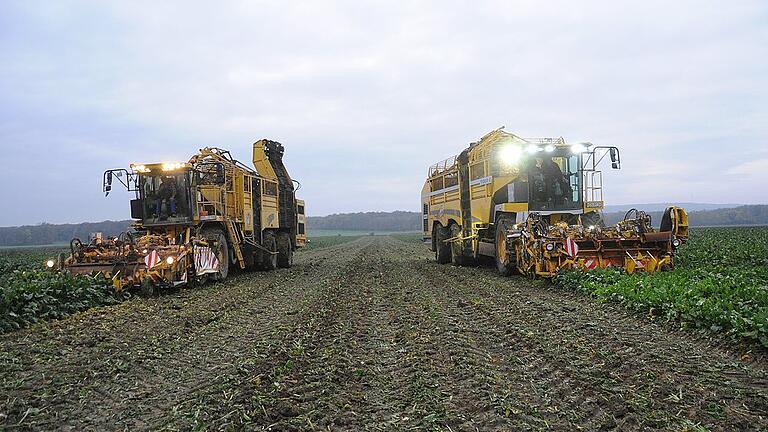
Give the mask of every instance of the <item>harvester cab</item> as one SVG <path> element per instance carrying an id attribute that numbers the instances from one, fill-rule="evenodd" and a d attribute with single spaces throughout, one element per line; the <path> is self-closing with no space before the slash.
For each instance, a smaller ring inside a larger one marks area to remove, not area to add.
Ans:
<path id="1" fill-rule="evenodd" d="M 672 266 L 674 250 L 687 239 L 687 215 L 683 209 L 672 207 L 665 211 L 660 230 L 653 230 L 649 215 L 639 211 L 630 212 L 618 225 L 606 227 L 601 214 L 604 207 L 602 166 L 609 161 L 612 169 L 621 169 L 620 149 L 612 146 L 595 146 L 590 143 L 567 144 L 563 138 L 521 138 L 500 128 L 488 134 L 457 156 L 431 166 L 422 193 L 423 223 L 424 237 L 440 263 L 468 264 L 483 256 L 493 257 L 500 272 L 505 275 L 513 272 L 550 277 L 567 268 L 593 269 L 615 266 L 631 271 L 654 271 Z"/>
<path id="2" fill-rule="evenodd" d="M 72 240 L 70 257 L 57 260 L 59 266 L 75 273 L 102 272 L 113 278 L 116 286 L 140 286 L 151 291 L 158 287 L 188 285 L 210 279 L 226 279 L 231 265 L 248 270 L 259 268 L 266 270 L 292 266 L 294 251 L 306 243 L 305 204 L 294 196 L 299 184 L 291 179 L 282 161 L 284 149 L 281 143 L 261 139 L 253 144 L 253 169 L 234 159 L 229 151 L 217 148 L 204 148 L 186 162 L 132 163 L 129 169 L 120 168 L 106 171 L 103 176 L 103 190 L 108 196 L 117 182 L 136 196 L 130 203 L 133 230 L 117 237 L 84 243 L 77 239 Z"/>

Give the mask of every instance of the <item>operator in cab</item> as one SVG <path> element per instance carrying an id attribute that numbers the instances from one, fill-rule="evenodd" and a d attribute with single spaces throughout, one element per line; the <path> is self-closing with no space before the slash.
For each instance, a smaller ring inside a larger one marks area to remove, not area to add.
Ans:
<path id="1" fill-rule="evenodd" d="M 543 168 L 543 159 L 537 157 L 529 169 L 529 181 L 532 187 L 531 189 L 533 201 L 539 203 L 547 203 L 547 191 L 545 179 L 545 174 Z"/>
<path id="2" fill-rule="evenodd" d="M 549 196 L 555 206 L 560 206 L 570 201 L 572 193 L 572 189 L 560 167 L 553 159 L 547 158 L 543 163 L 542 168 Z"/>
<path id="3" fill-rule="evenodd" d="M 166 219 L 169 215 L 174 216 L 176 213 L 176 204 L 177 188 L 175 180 L 172 176 L 166 176 L 161 178 L 161 183 L 158 189 L 156 205 L 157 215 L 161 217 L 161 219 Z"/>

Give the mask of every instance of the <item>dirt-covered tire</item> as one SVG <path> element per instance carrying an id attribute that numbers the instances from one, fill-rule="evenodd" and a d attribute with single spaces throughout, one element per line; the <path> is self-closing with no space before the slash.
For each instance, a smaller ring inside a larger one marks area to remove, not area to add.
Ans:
<path id="1" fill-rule="evenodd" d="M 261 265 L 264 270 L 270 271 L 276 269 L 278 265 L 278 254 L 266 252 L 278 252 L 277 239 L 274 232 L 266 232 L 263 236 L 263 240 L 262 245 L 267 251 L 261 251 Z"/>
<path id="2" fill-rule="evenodd" d="M 293 251 L 290 233 L 286 232 L 280 232 L 277 236 L 277 249 L 278 253 L 277 258 L 277 263 L 278 267 L 283 268 L 290 268 L 293 263 Z"/>
<path id="3" fill-rule="evenodd" d="M 140 287 L 140 293 L 142 297 L 153 297 L 156 293 L 155 285 L 152 280 L 148 277 L 141 280 Z"/>
<path id="4" fill-rule="evenodd" d="M 215 280 L 225 280 L 228 276 L 230 260 L 229 257 L 229 250 L 226 237 L 222 229 L 216 228 L 205 229 L 203 235 L 208 241 L 212 243 L 211 248 L 219 262 L 219 272 L 211 276 Z"/>
<path id="5" fill-rule="evenodd" d="M 229 259 L 229 251 L 227 242 L 225 237 L 223 233 L 219 233 L 216 240 L 216 255 L 219 261 L 219 271 L 215 278 L 218 280 L 225 280 L 228 276 L 230 260 Z"/>
<path id="6" fill-rule="evenodd" d="M 515 256 L 508 251 L 507 238 L 507 231 L 513 227 L 514 222 L 510 216 L 501 216 L 497 221 L 495 225 L 495 260 L 497 271 L 503 276 L 508 276 L 514 273 L 516 266 Z"/>
<path id="7" fill-rule="evenodd" d="M 452 258 L 451 253 L 451 246 L 443 241 L 449 238 L 449 233 L 448 228 L 440 226 L 439 224 L 435 226 L 435 256 L 437 264 L 446 264 L 450 262 Z"/>
<path id="8" fill-rule="evenodd" d="M 255 271 L 257 269 L 257 265 L 259 253 L 255 248 L 248 244 L 242 245 L 242 251 L 244 259 L 244 269 L 249 272 Z"/>
<path id="9" fill-rule="evenodd" d="M 450 243 L 452 263 L 455 266 L 467 266 L 473 263 L 473 258 L 464 254 L 464 250 L 462 242 L 454 241 Z M 461 236 L 461 227 L 457 224 L 451 224 L 449 230 L 449 238 L 455 238 Z"/>

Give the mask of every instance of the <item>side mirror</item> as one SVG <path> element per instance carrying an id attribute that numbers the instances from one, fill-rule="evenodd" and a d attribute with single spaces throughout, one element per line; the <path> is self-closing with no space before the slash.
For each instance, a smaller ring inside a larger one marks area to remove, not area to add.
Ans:
<path id="1" fill-rule="evenodd" d="M 618 149 L 614 147 L 613 147 L 609 149 L 610 156 L 612 163 L 612 169 L 620 169 L 620 159 L 618 151 Z"/>
<path id="2" fill-rule="evenodd" d="M 110 170 L 109 172 L 107 172 L 106 184 L 104 188 L 105 192 L 105 197 L 108 196 L 111 191 L 111 187 L 113 179 L 113 174 Z"/>

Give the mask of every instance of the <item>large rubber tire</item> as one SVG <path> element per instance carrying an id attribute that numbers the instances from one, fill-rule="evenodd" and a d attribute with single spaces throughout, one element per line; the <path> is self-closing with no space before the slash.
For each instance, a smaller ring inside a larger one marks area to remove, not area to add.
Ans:
<path id="1" fill-rule="evenodd" d="M 277 261 L 278 267 L 283 268 L 290 268 L 293 264 L 293 251 L 290 233 L 286 232 L 279 232 L 277 236 L 277 249 L 279 253 L 277 257 Z"/>
<path id="2" fill-rule="evenodd" d="M 258 257 L 259 255 L 255 248 L 248 244 L 242 245 L 242 251 L 244 258 L 244 267 L 246 271 L 251 272 L 256 270 Z"/>
<path id="3" fill-rule="evenodd" d="M 216 255 L 219 261 L 219 271 L 215 278 L 220 281 L 224 280 L 227 278 L 229 271 L 229 265 L 230 263 L 228 246 L 225 235 L 222 232 L 217 235 L 216 243 L 217 241 Z"/>
<path id="4" fill-rule="evenodd" d="M 464 252 L 462 243 L 454 241 L 450 243 L 452 262 L 453 266 L 467 266 L 472 265 L 474 261 L 473 257 L 465 255 Z M 461 236 L 461 227 L 457 224 L 451 224 L 449 230 L 449 238 L 453 238 Z"/>
<path id="5" fill-rule="evenodd" d="M 443 241 L 449 238 L 449 233 L 448 228 L 443 227 L 439 224 L 435 226 L 435 256 L 437 264 L 446 264 L 450 262 L 452 258 L 451 249 L 450 245 Z"/>
<path id="6" fill-rule="evenodd" d="M 268 253 L 262 250 L 261 257 L 261 265 L 264 270 L 269 271 L 276 269 L 278 265 L 278 254 Z M 274 232 L 266 232 L 263 236 L 262 246 L 270 252 L 278 252 L 277 241 L 276 236 Z"/>
<path id="7" fill-rule="evenodd" d="M 216 245 L 211 247 L 219 262 L 219 272 L 209 276 L 214 280 L 220 281 L 226 279 L 228 275 L 230 262 L 229 255 L 229 250 L 226 237 L 223 230 L 219 228 L 211 228 L 204 230 L 203 234 L 205 238 Z"/>
<path id="8" fill-rule="evenodd" d="M 149 277 L 142 279 L 140 286 L 140 294 L 144 297 L 154 297 L 157 292 L 155 285 Z"/>
<path id="9" fill-rule="evenodd" d="M 495 225 L 495 261 L 498 273 L 504 276 L 508 276 L 514 273 L 516 269 L 516 260 L 513 254 L 509 254 L 507 243 L 507 231 L 513 227 L 514 221 L 508 216 L 501 216 L 497 221 Z"/>

